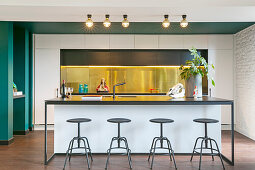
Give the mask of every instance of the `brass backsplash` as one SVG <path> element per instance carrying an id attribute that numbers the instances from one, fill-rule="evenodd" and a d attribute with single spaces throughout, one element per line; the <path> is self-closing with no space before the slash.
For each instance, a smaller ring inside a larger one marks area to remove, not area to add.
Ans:
<path id="1" fill-rule="evenodd" d="M 123 86 L 116 87 L 116 93 L 151 93 L 150 89 L 158 89 L 157 92 L 161 93 L 165 93 L 173 86 L 178 83 L 184 84 L 184 80 L 181 80 L 179 66 L 61 66 L 61 82 L 66 79 L 67 87 L 74 87 L 74 93 L 78 93 L 79 84 L 88 84 L 88 93 L 96 93 L 96 87 L 100 84 L 101 78 L 105 78 L 107 85 L 112 93 L 114 83 L 115 84 L 120 83 L 125 81 L 127 83 Z M 207 88 L 207 83 L 203 83 L 203 88 Z"/>

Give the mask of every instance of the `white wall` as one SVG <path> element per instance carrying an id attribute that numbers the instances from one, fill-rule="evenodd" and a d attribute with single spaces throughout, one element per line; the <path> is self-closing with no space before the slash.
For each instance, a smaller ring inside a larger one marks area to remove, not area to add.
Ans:
<path id="1" fill-rule="evenodd" d="M 59 50 L 62 49 L 188 49 L 193 46 L 198 49 L 208 49 L 208 54 L 209 62 L 214 64 L 216 66 L 215 73 L 216 87 L 209 86 L 212 90 L 212 96 L 222 98 L 233 99 L 233 35 L 142 35 L 106 34 L 105 35 L 99 34 L 89 34 L 91 35 L 79 34 L 72 35 L 64 34 L 35 34 L 35 67 L 39 67 L 35 73 L 35 77 L 40 80 L 41 78 L 54 75 L 59 75 L 54 78 L 46 80 L 52 85 L 44 89 L 43 84 L 36 84 L 35 87 L 36 94 L 35 95 L 36 100 L 35 103 L 36 110 L 35 115 L 35 124 L 43 124 L 45 120 L 41 118 L 44 117 L 44 104 L 43 100 L 56 97 L 55 92 L 57 87 L 59 89 L 59 78 L 60 80 L 59 72 L 60 68 L 59 59 Z M 222 124 L 230 124 L 230 112 L 229 108 L 223 107 L 222 110 Z M 54 57 L 56 59 L 50 59 L 51 65 L 49 69 L 49 65 L 41 64 L 41 58 L 45 59 Z M 49 109 L 49 119 L 49 123 L 54 123 L 53 112 Z M 45 54 L 47 50 L 49 54 Z"/>
<path id="2" fill-rule="evenodd" d="M 237 131 L 245 135 L 254 140 L 255 140 L 255 111 L 255 98 L 254 100 L 255 92 L 255 24 L 243 30 L 235 35 L 235 64 L 234 62 L 235 68 L 235 94 L 236 116 L 236 127 Z"/>

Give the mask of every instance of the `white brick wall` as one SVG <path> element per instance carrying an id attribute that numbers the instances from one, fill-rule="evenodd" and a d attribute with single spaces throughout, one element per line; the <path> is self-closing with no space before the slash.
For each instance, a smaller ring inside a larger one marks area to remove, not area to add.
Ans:
<path id="1" fill-rule="evenodd" d="M 236 113 L 236 130 L 254 140 L 255 140 L 255 25 L 253 25 L 235 34 L 235 50 L 234 54 L 235 62 L 235 95 Z"/>

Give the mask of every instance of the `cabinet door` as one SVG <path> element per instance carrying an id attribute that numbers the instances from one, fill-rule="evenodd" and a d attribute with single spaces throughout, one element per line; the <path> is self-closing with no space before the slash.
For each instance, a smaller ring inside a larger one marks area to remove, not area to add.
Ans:
<path id="1" fill-rule="evenodd" d="M 159 49 L 183 49 L 183 40 L 185 36 L 181 35 L 159 35 Z"/>
<path id="2" fill-rule="evenodd" d="M 84 39 L 84 35 L 82 34 L 74 34 L 76 35 L 70 34 L 62 34 L 64 35 L 59 35 L 60 39 L 60 48 L 63 49 L 84 49 L 85 47 L 84 42 L 85 44 Z"/>
<path id="3" fill-rule="evenodd" d="M 207 49 L 208 47 L 208 36 L 206 35 L 185 35 L 183 40 L 184 44 L 184 49 L 189 49 L 193 47 L 195 47 L 197 49 Z"/>
<path id="4" fill-rule="evenodd" d="M 35 37 L 35 48 L 49 48 L 51 49 L 60 48 L 60 37 L 62 36 L 53 34 L 52 35 L 46 34 L 36 34 Z"/>
<path id="5" fill-rule="evenodd" d="M 98 35 L 92 34 L 94 35 L 85 35 L 85 48 L 88 49 L 109 49 L 109 42 L 110 40 L 109 35 L 97 34 Z"/>
<path id="6" fill-rule="evenodd" d="M 110 35 L 110 49 L 134 49 L 134 35 Z"/>
<path id="7" fill-rule="evenodd" d="M 135 35 L 135 48 L 138 49 L 157 49 L 158 47 L 158 35 Z"/>
<path id="8" fill-rule="evenodd" d="M 35 49 L 35 124 L 44 124 L 45 109 L 44 108 L 45 100 L 48 99 L 56 98 L 56 89 L 59 88 L 60 84 L 60 50 L 58 49 Z M 54 107 L 49 105 L 48 110 L 48 124 L 54 124 Z"/>
<path id="9" fill-rule="evenodd" d="M 233 49 L 233 35 L 208 35 L 208 49 Z"/>
<path id="10" fill-rule="evenodd" d="M 211 75 L 213 75 L 215 82 L 215 87 L 212 86 L 210 82 L 209 81 L 208 88 L 212 88 L 212 96 L 214 97 L 226 99 L 233 99 L 234 88 L 233 86 L 234 82 L 233 75 L 233 50 L 208 50 L 208 55 L 209 63 L 212 64 L 212 62 L 215 66 L 215 70 L 211 72 Z M 231 117 L 230 106 L 222 106 L 222 124 L 230 124 L 231 122 Z"/>

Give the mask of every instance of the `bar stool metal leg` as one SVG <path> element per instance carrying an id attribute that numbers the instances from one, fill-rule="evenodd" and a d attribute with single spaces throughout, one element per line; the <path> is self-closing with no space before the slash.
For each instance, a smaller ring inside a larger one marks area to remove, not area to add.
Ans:
<path id="1" fill-rule="evenodd" d="M 199 170 L 201 169 L 201 167 L 202 155 L 203 151 L 202 153 L 203 149 L 203 143 L 205 140 L 204 138 L 201 143 L 200 156 L 199 166 Z"/>
<path id="2" fill-rule="evenodd" d="M 213 153 L 212 140 L 210 139 L 209 138 L 211 150 L 212 157 L 212 161 L 214 161 L 214 157 L 213 154 L 215 153 Z"/>
<path id="3" fill-rule="evenodd" d="M 172 155 L 173 160 L 175 168 L 176 170 L 177 168 L 175 158 L 173 149 L 172 148 L 170 141 L 167 139 L 167 143 L 168 143 L 169 150 L 171 150 L 170 158 L 172 162 L 171 155 Z"/>
<path id="4" fill-rule="evenodd" d="M 169 153 L 170 161 L 172 161 L 172 148 L 170 142 L 167 138 L 163 139 L 166 140 L 168 148 Z"/>
<path id="5" fill-rule="evenodd" d="M 106 170 L 108 166 L 109 159 L 111 152 L 112 145 L 115 138 L 114 136 L 111 141 L 109 149 L 107 151 L 108 154 L 105 168 Z"/>
<path id="6" fill-rule="evenodd" d="M 91 149 L 88 141 L 87 137 L 81 137 L 86 140 L 87 146 L 89 148 L 86 148 L 90 151 L 88 153 L 91 159 L 91 161 L 93 161 Z"/>
<path id="7" fill-rule="evenodd" d="M 151 145 L 150 152 L 148 158 L 148 162 L 150 159 L 150 157 L 152 153 L 153 148 L 155 141 L 158 137 L 154 137 Z"/>
<path id="8" fill-rule="evenodd" d="M 150 158 L 154 144 L 154 143 L 157 138 L 158 137 L 154 137 L 152 141 L 152 142 L 149 155 L 148 158 L 148 162 L 150 159 Z"/>
<path id="9" fill-rule="evenodd" d="M 79 139 L 83 141 L 84 145 L 84 148 L 87 162 L 88 166 L 88 169 L 90 169 L 90 163 L 88 154 L 87 149 L 86 143 L 84 139 L 82 138 L 77 139 L 79 140 Z"/>
<path id="10" fill-rule="evenodd" d="M 196 147 L 197 143 L 199 139 L 203 139 L 203 137 L 198 137 L 195 142 L 195 143 L 191 157 L 190 161 L 192 161 Z"/>
<path id="11" fill-rule="evenodd" d="M 225 170 L 225 167 L 223 161 L 222 156 L 217 143 L 214 139 L 210 139 L 215 143 L 217 150 L 217 151 L 219 155 L 223 168 Z"/>
<path id="12" fill-rule="evenodd" d="M 74 137 L 70 142 L 68 148 L 66 152 L 66 155 L 64 165 L 63 170 L 65 169 L 67 159 L 69 155 L 69 152 L 71 148 L 69 147 L 71 147 L 71 143 L 73 143 L 74 139 Z"/>
<path id="13" fill-rule="evenodd" d="M 130 169 L 132 169 L 132 165 L 130 153 L 132 151 L 129 149 L 127 140 L 124 136 L 123 138 L 125 140 L 123 140 L 125 144 L 127 152 L 128 158 Z"/>
<path id="14" fill-rule="evenodd" d="M 69 161 L 70 163 L 72 153 L 74 140 L 73 139 L 71 146 L 71 150 L 69 156 Z"/>
<path id="15" fill-rule="evenodd" d="M 154 159 L 155 153 L 156 145 L 157 147 L 157 142 L 161 140 L 160 139 L 161 138 L 156 139 L 153 149 L 152 160 L 151 164 L 151 168 L 152 170 Z"/>

